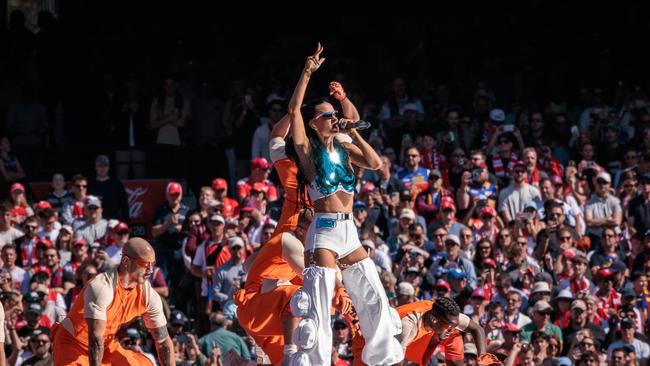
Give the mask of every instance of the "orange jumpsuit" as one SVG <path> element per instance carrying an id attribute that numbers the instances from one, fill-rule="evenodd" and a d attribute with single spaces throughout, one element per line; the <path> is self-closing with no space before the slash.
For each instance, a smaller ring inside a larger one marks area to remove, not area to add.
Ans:
<path id="1" fill-rule="evenodd" d="M 462 337 L 458 329 L 453 330 L 449 337 L 437 343 L 431 342 L 434 335 L 433 331 L 425 329 L 421 324 L 416 335 L 407 346 L 405 354 L 405 359 L 423 365 L 427 365 L 429 360 L 437 346 L 443 347 L 445 354 L 445 360 L 456 361 L 464 359 L 464 346 Z M 410 314 L 415 313 L 423 314 L 432 308 L 433 301 L 420 301 L 403 305 L 395 308 L 402 319 Z"/>
<path id="2" fill-rule="evenodd" d="M 248 274 L 246 283 L 243 289 L 236 292 L 233 297 L 236 304 L 239 323 L 264 351 L 269 357 L 274 365 L 280 364 L 283 358 L 283 352 L 284 342 L 281 315 L 289 311 L 288 306 L 292 296 L 302 286 L 293 284 L 279 286 L 267 293 L 260 293 L 263 279 L 269 279 L 284 280 L 297 282 L 298 278 L 290 266 L 282 257 L 282 241 L 283 233 L 274 236 L 265 244 L 260 249 Z"/>
<path id="3" fill-rule="evenodd" d="M 297 173 L 298 175 L 298 168 L 292 160 L 288 158 L 284 158 L 274 162 L 274 166 L 285 192 L 281 215 L 279 219 L 275 230 L 273 236 L 281 232 L 293 231 L 296 227 L 298 220 L 299 213 L 301 208 L 299 201 Z M 303 197 L 307 197 L 306 188 L 304 188 Z"/>
<path id="4" fill-rule="evenodd" d="M 143 315 L 146 325 L 149 329 L 166 326 L 166 321 L 163 313 L 160 299 L 148 282 L 131 289 L 124 289 L 119 282 L 116 270 L 100 274 L 87 283 L 82 292 L 82 296 L 77 296 L 67 316 L 62 323 L 56 323 L 52 328 L 54 366 L 68 365 L 79 366 L 89 365 L 88 348 L 88 329 L 86 318 L 98 319 L 105 318 L 106 322 L 106 327 L 104 335 L 104 349 L 102 365 L 152 365 L 152 361 L 143 354 L 135 352 L 122 348 L 115 336 L 120 326 L 130 321 L 135 317 Z M 103 309 L 102 301 L 97 299 L 96 303 L 89 299 L 94 297 L 101 286 L 104 293 L 112 287 L 114 291 L 111 302 Z M 87 293 L 90 286 L 94 286 L 91 293 Z M 95 281 L 105 282 L 99 286 Z"/>

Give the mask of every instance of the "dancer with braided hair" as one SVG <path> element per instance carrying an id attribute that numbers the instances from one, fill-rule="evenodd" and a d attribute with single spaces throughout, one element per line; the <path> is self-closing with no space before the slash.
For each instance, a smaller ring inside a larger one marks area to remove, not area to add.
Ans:
<path id="1" fill-rule="evenodd" d="M 456 366 L 463 365 L 464 353 L 464 346 L 461 331 L 466 331 L 471 333 L 479 354 L 479 365 L 486 351 L 486 340 L 483 328 L 460 311 L 459 307 L 452 298 L 442 297 L 432 301 L 420 301 L 400 306 L 397 310 L 402 320 L 402 331 L 400 343 L 405 351 L 405 358 L 420 365 L 426 365 L 438 346 L 445 353 L 445 362 L 447 366 Z"/>
<path id="2" fill-rule="evenodd" d="M 354 305 L 366 345 L 362 352 L 362 361 L 369 365 L 388 365 L 400 362 L 404 357 L 402 348 L 394 336 L 399 332 L 392 320 L 391 309 L 374 264 L 360 243 L 353 219 L 352 210 L 354 198 L 355 176 L 352 165 L 372 170 L 378 169 L 382 162 L 374 150 L 355 129 L 344 129 L 352 120 L 340 118 L 331 103 L 319 100 L 302 109 L 303 99 L 311 76 L 326 60 L 320 56 L 324 49 L 319 44 L 315 53 L 307 59 L 289 104 L 293 142 L 303 170 L 309 182 L 308 189 L 310 197 L 314 203 L 315 216 L 306 236 L 305 249 L 305 263 L 310 265 L 304 272 L 304 290 L 309 298 L 309 311 L 296 330 L 303 334 L 315 334 L 315 341 L 306 337 L 305 342 L 297 341 L 302 350 L 296 354 L 300 361 L 313 365 L 331 365 L 332 331 L 330 323 L 330 311 L 339 265 L 343 284 Z M 335 138 L 342 130 L 348 134 L 349 139 L 340 142 Z"/>

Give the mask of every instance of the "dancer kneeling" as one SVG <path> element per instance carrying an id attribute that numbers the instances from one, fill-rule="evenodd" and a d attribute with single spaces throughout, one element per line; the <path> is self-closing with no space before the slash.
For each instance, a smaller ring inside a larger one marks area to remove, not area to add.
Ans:
<path id="1" fill-rule="evenodd" d="M 401 343 L 405 351 L 405 359 L 423 365 L 428 363 L 436 348 L 440 346 L 445 355 L 445 362 L 447 366 L 459 366 L 464 364 L 464 346 L 461 331 L 467 331 L 471 333 L 479 354 L 479 360 L 486 352 L 486 340 L 483 328 L 460 311 L 459 306 L 450 298 L 442 297 L 432 301 L 420 301 L 400 306 L 397 309 L 402 321 Z"/>
<path id="2" fill-rule="evenodd" d="M 378 169 L 382 163 L 379 157 L 370 145 L 353 129 L 345 130 L 345 126 L 351 120 L 341 119 L 328 101 L 319 101 L 301 110 L 302 103 L 311 74 L 321 66 L 325 59 L 320 57 L 323 49 L 319 44 L 316 52 L 308 58 L 290 102 L 289 109 L 294 145 L 300 161 L 301 167 L 310 183 L 308 187 L 309 195 L 314 203 L 315 217 L 307 233 L 305 245 L 307 267 L 304 272 L 304 288 L 309 297 L 310 305 L 307 317 L 298 326 L 299 334 L 316 333 L 315 341 L 301 345 L 300 357 L 306 354 L 312 365 L 331 365 L 332 333 L 330 322 L 330 306 L 333 298 L 337 268 L 341 265 L 343 284 L 354 305 L 365 341 L 362 359 L 368 365 L 387 365 L 400 362 L 404 356 L 402 348 L 395 337 L 397 332 L 391 316 L 388 301 L 374 264 L 360 244 L 352 214 L 354 196 L 355 178 L 352 165 L 372 170 Z M 335 136 L 344 130 L 350 137 L 344 142 L 336 141 Z"/>

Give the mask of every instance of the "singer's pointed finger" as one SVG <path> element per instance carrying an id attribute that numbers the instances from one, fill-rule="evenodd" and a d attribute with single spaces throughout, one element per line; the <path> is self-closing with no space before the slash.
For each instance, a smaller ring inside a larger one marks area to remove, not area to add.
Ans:
<path id="1" fill-rule="evenodd" d="M 319 59 L 319 64 L 321 65 L 325 62 L 326 58 L 323 58 Z"/>

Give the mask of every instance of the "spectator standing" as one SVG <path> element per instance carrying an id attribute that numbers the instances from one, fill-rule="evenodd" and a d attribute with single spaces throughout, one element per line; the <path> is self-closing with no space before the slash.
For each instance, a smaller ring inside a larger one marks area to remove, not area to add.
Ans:
<path id="1" fill-rule="evenodd" d="M 64 203 L 63 209 L 63 213 L 61 217 L 63 223 L 66 224 L 71 225 L 76 218 L 80 218 L 84 216 L 84 203 L 86 199 L 88 187 L 88 179 L 84 176 L 79 174 L 72 177 L 72 200 Z"/>
<path id="2" fill-rule="evenodd" d="M 126 192 L 123 184 L 117 179 L 109 175 L 110 163 L 108 156 L 104 155 L 98 155 L 95 161 L 95 168 L 96 176 L 89 184 L 88 193 L 98 197 L 102 202 L 103 216 L 109 219 L 117 219 L 123 222 L 129 222 L 129 210 Z"/>
<path id="3" fill-rule="evenodd" d="M 59 173 L 55 173 L 52 177 L 51 184 L 51 191 L 45 196 L 45 200 L 50 203 L 52 207 L 57 213 L 59 217 L 62 217 L 64 212 L 64 206 L 69 205 L 73 202 L 73 195 L 65 186 L 65 180 L 63 175 Z"/>
<path id="4" fill-rule="evenodd" d="M 4 203 L 0 203 L 0 248 L 4 247 L 5 245 L 10 244 L 24 235 L 22 231 L 14 227 L 14 224 L 11 218 L 11 208 L 8 204 Z"/>
<path id="5" fill-rule="evenodd" d="M 90 195 L 86 197 L 84 204 L 84 217 L 75 219 L 72 225 L 76 235 L 82 237 L 90 244 L 100 241 L 105 237 L 108 229 L 108 221 L 103 218 L 102 200 L 95 196 Z"/>

